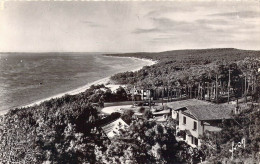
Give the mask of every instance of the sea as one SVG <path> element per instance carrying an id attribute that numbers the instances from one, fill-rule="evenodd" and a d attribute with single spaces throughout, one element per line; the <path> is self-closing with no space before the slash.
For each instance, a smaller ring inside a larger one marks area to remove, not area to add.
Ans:
<path id="1" fill-rule="evenodd" d="M 144 64 L 142 60 L 132 58 L 110 57 L 102 55 L 104 53 L 0 53 L 0 113 L 5 112 L 16 107 L 20 107 L 57 94 L 67 92 L 95 81 L 112 75 L 116 73 L 128 71 L 132 70 L 133 68 L 142 67 Z"/>

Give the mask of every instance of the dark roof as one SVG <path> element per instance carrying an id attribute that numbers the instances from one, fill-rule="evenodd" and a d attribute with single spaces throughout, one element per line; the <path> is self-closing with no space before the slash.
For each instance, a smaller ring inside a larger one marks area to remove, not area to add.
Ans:
<path id="1" fill-rule="evenodd" d="M 178 110 L 185 107 L 189 106 L 202 105 L 206 105 L 213 104 L 209 102 L 196 99 L 187 99 L 189 100 L 184 100 L 178 101 L 167 103 L 167 106 L 173 109 L 174 110 Z"/>
<path id="2" fill-rule="evenodd" d="M 230 119 L 232 115 L 232 111 L 234 111 L 235 107 L 235 105 L 227 104 L 217 105 L 219 104 L 214 104 L 210 105 L 203 105 L 187 106 L 186 109 L 199 120 L 213 120 L 226 119 Z"/>

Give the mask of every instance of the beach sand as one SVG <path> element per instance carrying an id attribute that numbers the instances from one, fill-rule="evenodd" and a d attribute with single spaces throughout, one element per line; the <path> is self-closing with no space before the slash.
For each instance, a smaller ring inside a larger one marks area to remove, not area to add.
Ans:
<path id="1" fill-rule="evenodd" d="M 111 89 L 112 91 L 118 88 L 120 86 L 115 84 L 111 83 L 110 79 L 110 75 L 109 77 L 103 78 L 93 82 L 87 84 L 83 86 L 70 91 L 58 94 L 44 99 L 39 100 L 24 106 L 21 106 L 21 108 L 29 107 L 31 106 L 38 105 L 45 101 L 55 98 L 59 98 L 67 94 L 70 95 L 75 95 L 85 91 L 86 89 L 90 88 L 91 84 L 92 85 L 104 84 L 107 87 Z M 136 58 L 132 57 L 127 57 L 133 60 L 140 60 L 144 63 L 143 65 L 139 67 L 134 66 L 128 70 L 131 71 L 137 71 L 141 69 L 145 66 L 149 66 L 154 64 L 158 62 L 156 61 L 155 61 L 147 59 Z M 2 115 L 8 111 L 3 111 L 0 115 Z M 124 57 L 114 57 L 113 55 L 113 58 L 126 58 Z M 106 56 L 109 57 L 111 56 Z"/>

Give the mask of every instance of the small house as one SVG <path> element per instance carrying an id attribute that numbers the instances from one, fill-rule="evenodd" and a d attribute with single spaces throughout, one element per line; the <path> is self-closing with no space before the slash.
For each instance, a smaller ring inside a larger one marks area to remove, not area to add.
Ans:
<path id="1" fill-rule="evenodd" d="M 189 100 L 184 100 L 171 102 L 167 103 L 167 106 L 172 109 L 172 118 L 176 120 L 178 120 L 179 116 L 178 117 L 179 110 L 187 106 L 205 105 L 213 104 L 209 102 L 196 99 L 187 99 Z"/>
<path id="2" fill-rule="evenodd" d="M 204 134 L 205 131 L 221 131 L 221 127 L 220 129 L 219 126 L 222 122 L 223 119 L 231 119 L 233 111 L 235 110 L 235 106 L 226 104 L 225 105 L 211 104 L 209 105 L 199 105 L 187 106 L 180 109 L 179 110 L 179 116 L 178 131 L 183 133 L 182 134 L 182 139 L 190 145 L 194 147 L 200 147 L 201 143 L 199 137 Z"/>
<path id="3" fill-rule="evenodd" d="M 152 91 L 148 89 L 141 89 L 138 87 L 134 87 L 130 92 L 131 95 L 135 97 L 133 98 L 137 101 L 146 100 L 153 99 L 152 96 Z"/>
<path id="4" fill-rule="evenodd" d="M 127 123 L 120 118 L 118 118 L 108 123 L 101 126 L 101 127 L 103 131 L 106 135 L 109 138 L 113 138 L 114 136 L 119 134 L 120 132 L 120 130 L 125 130 L 130 126 Z"/>

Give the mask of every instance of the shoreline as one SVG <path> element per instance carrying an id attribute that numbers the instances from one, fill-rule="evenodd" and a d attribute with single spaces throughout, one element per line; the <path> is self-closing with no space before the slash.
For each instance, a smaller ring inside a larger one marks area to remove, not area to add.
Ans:
<path id="1" fill-rule="evenodd" d="M 90 88 L 91 85 L 98 85 L 103 84 L 106 86 L 114 87 L 118 85 L 111 84 L 107 84 L 110 82 L 110 77 L 114 75 L 113 73 L 113 75 L 97 80 L 93 82 L 87 83 L 86 85 L 78 87 L 78 88 L 68 91 L 51 96 L 46 98 L 34 101 L 34 102 L 23 105 L 16 107 L 17 108 L 25 108 L 41 104 L 42 103 L 51 99 L 60 98 L 67 94 L 70 95 L 75 95 L 81 93 Z M 136 67 L 134 66 L 130 69 L 126 71 L 130 71 L 134 72 L 137 71 L 141 69 L 145 66 L 149 66 L 153 65 L 157 63 L 158 62 L 150 59 L 139 58 L 133 57 L 126 57 L 110 56 L 102 55 L 106 57 L 121 58 L 128 58 L 132 60 L 137 60 L 145 62 L 146 64 Z M 2 115 L 6 114 L 9 110 L 5 110 L 0 112 L 0 115 Z M 13 109 L 15 109 L 14 107 Z"/>

